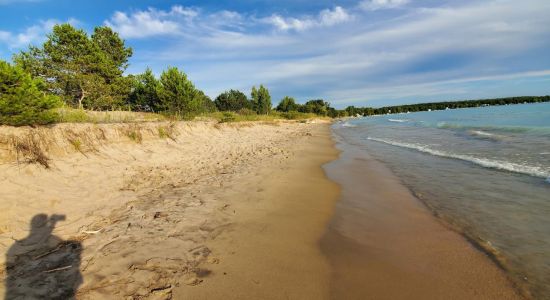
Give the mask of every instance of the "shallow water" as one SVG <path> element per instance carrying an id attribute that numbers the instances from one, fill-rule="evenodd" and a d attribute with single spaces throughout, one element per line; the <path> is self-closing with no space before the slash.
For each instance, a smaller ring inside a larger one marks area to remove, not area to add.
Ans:
<path id="1" fill-rule="evenodd" d="M 518 282 L 525 283 L 536 298 L 550 298 L 550 103 L 542 103 L 414 113 L 380 116 L 357 119 L 334 125 L 335 132 L 348 140 L 360 145 L 374 157 L 387 164 L 416 195 L 438 215 L 495 255 L 502 264 Z"/>

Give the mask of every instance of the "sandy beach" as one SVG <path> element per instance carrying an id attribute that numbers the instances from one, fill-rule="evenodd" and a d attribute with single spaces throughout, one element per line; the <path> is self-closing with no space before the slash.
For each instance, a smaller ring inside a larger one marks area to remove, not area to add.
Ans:
<path id="1" fill-rule="evenodd" d="M 485 256 L 458 234 L 441 225 L 398 181 L 387 169 L 371 160 L 344 155 L 339 159 L 328 124 L 317 121 L 311 123 L 288 122 L 219 124 L 203 122 L 120 124 L 113 125 L 65 124 L 35 129 L 0 127 L 2 162 L 0 169 L 2 185 L 0 203 L 0 246 L 2 269 L 1 295 L 15 283 L 23 284 L 22 290 L 41 297 L 53 288 L 68 294 L 74 286 L 77 299 L 400 299 L 472 298 L 495 299 L 515 299 L 519 297 L 502 272 Z M 37 153 L 27 151 L 31 144 L 43 150 L 48 168 L 36 163 L 26 164 L 25 160 L 36 159 Z M 48 276 L 66 276 L 66 287 L 47 286 Z M 326 176 L 322 166 L 332 161 L 325 169 L 333 181 Z M 38 289 L 35 282 L 46 282 Z"/>
<path id="2" fill-rule="evenodd" d="M 79 260 L 65 263 L 74 271 L 80 269 L 82 281 L 72 283 L 78 287 L 77 299 L 124 299 L 128 297 L 159 298 L 209 298 L 213 296 L 235 298 L 273 295 L 277 298 L 287 294 L 302 298 L 306 295 L 321 297 L 328 292 L 329 266 L 316 245 L 329 218 L 339 188 L 325 178 L 320 165 L 334 158 L 337 152 L 330 147 L 328 125 L 293 123 L 247 124 L 183 123 L 161 123 L 102 125 L 81 125 L 65 124 L 36 129 L 4 127 L 0 130 L 3 140 L 1 174 L 2 186 L 0 208 L 4 213 L 0 219 L 0 252 L 7 253 L 10 247 L 9 257 L 2 256 L 2 264 L 21 256 L 14 266 L 19 281 L 30 284 L 43 278 L 35 278 L 36 264 L 26 263 L 24 253 L 35 253 L 26 260 L 54 259 L 56 255 L 67 255 L 51 244 L 67 241 L 81 249 Z M 21 163 L 31 155 L 16 157 L 14 139 L 40 146 L 50 159 L 49 170 L 40 165 Z M 67 218 L 56 223 L 52 236 L 48 236 L 48 224 L 32 225 L 38 234 L 29 233 L 31 218 L 40 214 L 60 214 Z M 67 271 L 45 266 L 38 271 L 56 275 Z M 29 243 L 15 247 L 15 241 L 23 239 Z M 5 280 L 0 288 L 3 295 L 7 284 Z M 311 278 L 304 283 L 296 284 L 305 277 Z M 79 142 L 79 152 L 75 147 L 76 138 Z"/>

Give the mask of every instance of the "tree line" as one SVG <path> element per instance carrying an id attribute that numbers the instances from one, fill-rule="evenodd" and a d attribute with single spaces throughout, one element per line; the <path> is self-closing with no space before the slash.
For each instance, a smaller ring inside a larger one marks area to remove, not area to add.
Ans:
<path id="1" fill-rule="evenodd" d="M 439 110 L 463 108 L 468 108 L 486 106 L 503 105 L 516 104 L 531 103 L 550 102 L 550 95 L 545 96 L 525 96 L 500 98 L 473 100 L 453 101 L 425 103 L 402 105 L 380 107 L 380 108 L 348 106 L 345 110 L 348 116 L 365 116 L 386 114 L 416 112 L 422 111 Z"/>
<path id="2" fill-rule="evenodd" d="M 0 60 L 0 124 L 17 125 L 35 125 L 56 122 L 56 109 L 62 107 L 90 110 L 125 110 L 154 112 L 182 118 L 191 118 L 199 114 L 217 111 L 231 111 L 251 114 L 269 114 L 273 111 L 269 90 L 264 86 L 252 87 L 250 97 L 237 90 L 230 90 L 222 93 L 213 101 L 202 91 L 196 87 L 184 72 L 175 67 L 169 67 L 157 78 L 149 67 L 142 74 L 132 75 L 125 75 L 133 51 L 117 33 L 107 26 L 96 27 L 91 35 L 68 24 L 61 24 L 53 27 L 45 42 L 40 46 L 31 46 L 13 56 L 12 63 Z M 314 105 L 306 111 L 316 111 L 325 116 L 328 104 L 323 103 L 324 110 Z"/>

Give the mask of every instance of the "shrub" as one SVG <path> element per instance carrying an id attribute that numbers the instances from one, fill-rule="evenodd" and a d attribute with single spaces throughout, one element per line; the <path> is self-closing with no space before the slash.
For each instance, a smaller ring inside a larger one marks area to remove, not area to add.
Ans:
<path id="1" fill-rule="evenodd" d="M 175 131 L 174 127 L 175 125 L 176 124 L 172 123 L 168 126 L 159 126 L 158 129 L 158 134 L 160 138 L 164 139 L 168 138 L 174 141 L 176 141 L 175 136 Z"/>
<path id="2" fill-rule="evenodd" d="M 220 123 L 233 122 L 236 120 L 235 114 L 231 112 L 224 112 L 222 115 L 221 120 L 220 118 Z"/>
<path id="3" fill-rule="evenodd" d="M 132 131 L 128 132 L 128 137 L 132 140 L 137 143 L 141 143 L 142 141 L 142 136 L 140 132 L 138 131 Z"/>
<path id="4" fill-rule="evenodd" d="M 17 161 L 19 162 L 21 157 L 26 163 L 32 164 L 37 163 L 48 169 L 50 168 L 49 159 L 42 148 L 43 148 L 40 142 L 40 138 L 32 134 L 27 134 L 29 135 L 20 138 L 12 137 L 11 143 L 17 154 Z"/>
<path id="5" fill-rule="evenodd" d="M 247 116 L 254 115 L 258 114 L 256 112 L 250 109 L 246 108 L 243 108 L 239 110 L 236 112 L 240 115 Z"/>
<path id="6" fill-rule="evenodd" d="M 76 138 L 71 138 L 73 139 L 69 139 L 69 141 L 76 151 L 81 152 L 82 152 L 82 143 L 80 139 Z"/>
<path id="7" fill-rule="evenodd" d="M 289 112 L 285 112 L 281 113 L 281 116 L 286 119 L 291 120 L 295 120 L 304 117 L 305 114 L 297 112 L 298 111 L 287 111 Z"/>
<path id="8" fill-rule="evenodd" d="M 250 102 L 247 98 L 245 94 L 240 91 L 236 90 L 230 90 L 224 92 L 217 97 L 214 102 L 216 106 L 219 111 L 238 111 L 242 109 L 250 109 L 252 106 Z"/>
<path id="9" fill-rule="evenodd" d="M 45 86 L 42 80 L 33 78 L 19 67 L 11 65 L 4 61 L 0 61 L 0 124 L 11 125 L 15 126 L 48 124 L 57 121 L 57 114 L 52 109 L 60 106 L 63 104 L 58 97 L 45 94 Z"/>

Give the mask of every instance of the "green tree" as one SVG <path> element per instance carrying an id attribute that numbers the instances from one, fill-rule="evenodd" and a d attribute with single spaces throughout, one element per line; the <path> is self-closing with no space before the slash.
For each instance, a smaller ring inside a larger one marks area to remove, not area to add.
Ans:
<path id="1" fill-rule="evenodd" d="M 296 104 L 295 99 L 291 97 L 287 96 L 285 96 L 280 102 L 275 110 L 283 112 L 296 111 L 298 110 L 299 106 L 300 105 Z"/>
<path id="2" fill-rule="evenodd" d="M 108 27 L 97 27 L 91 38 L 82 30 L 75 28 L 69 24 L 54 25 L 52 33 L 48 35 L 46 42 L 40 47 L 31 46 L 27 51 L 14 56 L 15 63 L 28 71 L 34 77 L 39 77 L 44 79 L 50 92 L 60 96 L 68 103 L 76 106 L 97 109 L 120 106 L 124 101 L 130 91 L 129 80 L 122 77 L 123 72 L 127 66 L 127 62 L 132 53 L 131 49 L 124 46 L 124 41 Z"/>
<path id="3" fill-rule="evenodd" d="M 310 100 L 308 101 L 302 106 L 299 109 L 300 112 L 309 113 L 314 113 L 318 115 L 325 116 L 327 116 L 328 113 L 330 108 L 330 104 L 322 99 L 317 99 L 319 100 Z"/>
<path id="4" fill-rule="evenodd" d="M 214 102 L 216 106 L 219 111 L 238 111 L 244 108 L 251 109 L 251 104 L 247 98 L 245 94 L 237 90 L 229 90 L 231 91 L 226 91 L 221 94 L 216 98 Z"/>
<path id="5" fill-rule="evenodd" d="M 134 77 L 133 78 L 133 86 L 132 91 L 129 97 L 129 103 L 134 110 L 145 111 L 157 111 L 162 110 L 162 106 L 158 95 L 158 91 L 160 87 L 160 83 L 155 77 L 151 69 L 148 67 L 145 72 Z"/>
<path id="6" fill-rule="evenodd" d="M 271 97 L 267 88 L 266 88 L 262 85 L 261 84 L 258 90 L 254 85 L 252 88 L 251 94 L 252 98 L 253 108 L 258 114 L 268 114 L 271 110 Z"/>
<path id="7" fill-rule="evenodd" d="M 200 112 L 203 107 L 205 99 L 204 93 L 197 90 L 191 81 L 189 81 L 186 74 L 180 71 L 175 67 L 170 67 L 161 74 L 159 87 L 157 91 L 161 106 L 164 111 L 175 114 L 181 117 L 188 117 Z"/>
<path id="8" fill-rule="evenodd" d="M 16 126 L 25 125 L 33 125 L 53 123 L 56 119 L 56 114 L 51 110 L 62 105 L 62 103 L 58 97 L 44 93 L 45 85 L 41 79 L 33 79 L 30 74 L 26 72 L 21 68 L 16 66 L 12 66 L 8 63 L 0 60 L 0 124 L 12 125 Z"/>
<path id="9" fill-rule="evenodd" d="M 213 112 L 217 111 L 217 108 L 214 102 L 215 101 L 212 101 L 210 97 L 204 94 L 204 92 L 200 90 L 197 90 L 198 96 L 201 100 L 202 102 L 200 110 L 200 112 Z"/>
<path id="10" fill-rule="evenodd" d="M 132 56 L 133 52 L 132 48 L 125 46 L 125 42 L 119 37 L 118 33 L 114 32 L 110 27 L 104 26 L 100 27 L 96 27 L 91 37 L 91 41 L 98 47 L 107 58 L 105 63 L 108 64 L 105 69 L 108 73 L 103 74 L 105 78 L 110 79 L 122 76 L 123 72 L 128 66 L 128 59 Z"/>

